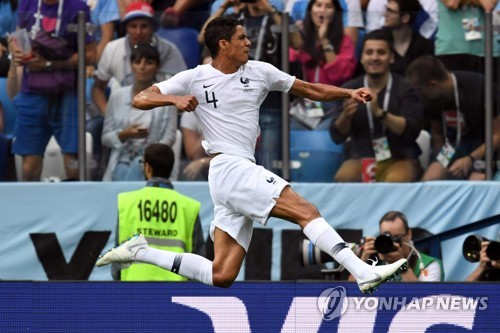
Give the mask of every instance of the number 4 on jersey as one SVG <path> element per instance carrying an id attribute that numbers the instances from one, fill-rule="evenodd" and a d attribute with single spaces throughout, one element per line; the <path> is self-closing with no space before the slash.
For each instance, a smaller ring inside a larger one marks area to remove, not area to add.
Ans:
<path id="1" fill-rule="evenodd" d="M 214 108 L 218 108 L 217 107 L 216 101 L 217 103 L 218 101 L 215 96 L 214 92 L 211 92 L 212 96 L 212 99 L 209 99 L 208 91 L 205 91 L 206 101 L 208 103 L 212 103 L 214 104 Z"/>

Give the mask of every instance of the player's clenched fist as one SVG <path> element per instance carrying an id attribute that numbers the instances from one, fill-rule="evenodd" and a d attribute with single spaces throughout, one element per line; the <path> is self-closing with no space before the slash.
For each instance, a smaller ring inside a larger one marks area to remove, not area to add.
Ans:
<path id="1" fill-rule="evenodd" d="M 188 95 L 184 96 L 178 96 L 175 101 L 174 104 L 176 106 L 178 110 L 183 111 L 195 111 L 195 110 L 199 103 L 196 97 Z"/>
<path id="2" fill-rule="evenodd" d="M 368 88 L 362 87 L 364 88 L 359 88 L 351 91 L 351 98 L 360 102 L 365 103 L 371 101 L 373 97 L 371 92 Z"/>

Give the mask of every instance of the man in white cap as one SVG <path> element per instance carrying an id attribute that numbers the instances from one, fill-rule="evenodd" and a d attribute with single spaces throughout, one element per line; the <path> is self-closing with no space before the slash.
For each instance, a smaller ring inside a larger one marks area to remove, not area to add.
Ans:
<path id="1" fill-rule="evenodd" d="M 122 28 L 126 31 L 126 36 L 112 41 L 107 44 L 98 63 L 95 75 L 95 80 L 92 89 L 92 99 L 103 115 L 106 110 L 107 102 L 105 92 L 108 83 L 113 79 L 111 86 L 123 86 L 131 84 L 133 80 L 133 76 L 129 59 L 132 48 L 139 43 L 151 43 L 156 46 L 160 54 L 160 67 L 158 81 L 162 81 L 187 68 L 179 49 L 172 43 L 158 36 L 154 32 L 157 24 L 154 18 L 154 10 L 150 5 L 144 2 L 132 2 L 126 9 L 122 22 Z"/>

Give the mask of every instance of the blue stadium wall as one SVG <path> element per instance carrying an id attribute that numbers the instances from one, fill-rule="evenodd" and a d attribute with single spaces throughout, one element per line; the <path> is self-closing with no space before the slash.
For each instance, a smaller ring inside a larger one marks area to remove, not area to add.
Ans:
<path id="1" fill-rule="evenodd" d="M 117 193 L 141 188 L 145 183 L 138 182 L 108 183 L 96 182 L 75 183 L 0 183 L 0 259 L 0 280 L 85 280 L 98 281 L 111 280 L 110 267 L 94 268 L 95 260 L 100 253 L 114 245 L 117 216 Z M 401 210 L 408 216 L 411 226 L 423 228 L 435 234 L 500 214 L 500 187 L 498 182 L 429 182 L 412 184 L 371 184 L 293 183 L 293 188 L 317 206 L 330 224 L 336 228 L 345 229 L 361 229 L 364 236 L 378 234 L 378 219 L 389 210 Z M 257 230 L 253 236 L 266 235 L 262 240 L 254 239 L 255 243 L 267 248 L 267 258 L 255 258 L 255 262 L 246 262 L 238 277 L 238 281 L 248 280 L 248 272 L 252 265 L 264 261 L 269 273 L 265 276 L 252 275 L 252 279 L 276 281 L 301 279 L 283 271 L 291 264 L 298 265 L 298 258 L 289 254 L 298 248 L 298 243 L 287 235 L 291 232 L 300 234 L 299 228 L 281 220 L 271 219 L 265 227 L 255 224 Z M 461 248 L 466 235 L 441 243 L 447 281 L 462 281 L 476 267 L 463 258 Z M 174 184 L 177 190 L 202 202 L 201 216 L 205 237 L 208 237 L 209 225 L 212 219 L 212 205 L 207 184 L 203 182 L 179 182 Z M 495 240 L 500 232 L 500 224 L 473 232 Z"/>

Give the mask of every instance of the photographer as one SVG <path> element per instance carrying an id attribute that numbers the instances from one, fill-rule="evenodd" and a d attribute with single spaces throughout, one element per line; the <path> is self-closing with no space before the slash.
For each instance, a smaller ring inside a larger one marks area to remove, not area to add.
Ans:
<path id="1" fill-rule="evenodd" d="M 365 242 L 361 249 L 360 258 L 364 261 L 382 261 L 388 263 L 392 263 L 402 258 L 407 258 L 409 265 L 409 269 L 401 275 L 402 281 L 424 281 L 428 282 L 444 280 L 444 271 L 440 260 L 419 252 L 413 245 L 412 238 L 412 231 L 409 227 L 407 219 L 403 213 L 396 211 L 388 211 L 379 221 L 380 236 L 376 238 L 372 236 L 365 237 Z M 387 241 L 392 238 L 392 243 L 387 248 Z"/>
<path id="2" fill-rule="evenodd" d="M 482 241 L 481 244 L 481 249 L 480 253 L 479 264 L 476 268 L 465 280 L 469 282 L 482 281 L 498 281 L 500 274 L 500 261 L 496 260 L 492 260 L 488 257 L 487 252 L 487 248 L 490 243 L 489 241 Z"/>

